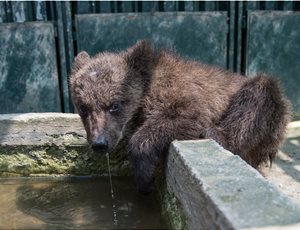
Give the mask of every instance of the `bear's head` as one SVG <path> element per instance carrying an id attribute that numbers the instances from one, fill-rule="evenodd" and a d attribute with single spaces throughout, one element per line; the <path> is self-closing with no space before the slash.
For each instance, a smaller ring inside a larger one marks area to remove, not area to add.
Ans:
<path id="1" fill-rule="evenodd" d="M 123 52 L 115 53 L 103 52 L 91 57 L 84 51 L 77 55 L 74 62 L 70 78 L 70 88 L 72 100 L 83 122 L 87 135 L 88 141 L 94 151 L 106 153 L 111 151 L 117 144 L 122 137 L 125 127 L 128 122 L 142 105 L 145 92 L 149 84 L 153 62 L 153 51 L 151 45 L 146 41 L 142 40 L 137 43 Z"/>

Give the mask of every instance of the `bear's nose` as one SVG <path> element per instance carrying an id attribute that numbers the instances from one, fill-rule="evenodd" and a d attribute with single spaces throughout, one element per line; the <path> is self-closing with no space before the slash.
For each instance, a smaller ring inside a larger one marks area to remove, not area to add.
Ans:
<path id="1" fill-rule="evenodd" d="M 91 146 L 93 150 L 94 151 L 98 153 L 106 153 L 108 150 L 108 142 L 105 138 L 105 137 L 101 135 L 102 136 L 98 136 L 96 140 L 93 142 Z"/>

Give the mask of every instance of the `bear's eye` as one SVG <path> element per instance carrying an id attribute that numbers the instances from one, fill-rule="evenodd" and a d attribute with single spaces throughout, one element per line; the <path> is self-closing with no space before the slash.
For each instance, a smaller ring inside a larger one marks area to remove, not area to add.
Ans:
<path id="1" fill-rule="evenodd" d="M 82 116 L 87 115 L 88 111 L 88 110 L 87 106 L 83 105 L 80 105 L 79 110 L 79 112 Z"/>
<path id="2" fill-rule="evenodd" d="M 111 113 L 115 113 L 119 111 L 121 106 L 121 103 L 119 102 L 116 102 L 112 103 L 112 104 L 109 109 L 110 114 Z"/>

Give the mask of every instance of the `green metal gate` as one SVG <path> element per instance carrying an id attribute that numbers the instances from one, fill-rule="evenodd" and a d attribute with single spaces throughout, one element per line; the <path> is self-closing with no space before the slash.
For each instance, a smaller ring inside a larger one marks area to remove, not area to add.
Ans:
<path id="1" fill-rule="evenodd" d="M 215 65 L 252 76 L 261 71 L 265 72 L 280 80 L 293 104 L 295 115 L 300 114 L 300 50 L 300 2 L 287 1 L 281 2 L 260 1 L 256 2 L 216 2 L 180 1 L 161 1 L 157 2 L 137 1 L 132 2 L 124 1 L 51 2 L 46 1 L 26 2 L 0 2 L 0 113 L 25 112 L 42 112 L 49 111 L 74 112 L 70 101 L 68 85 L 68 75 L 75 55 L 81 50 L 85 50 L 92 54 L 105 50 L 119 50 L 134 44 L 138 39 L 147 38 L 158 44 L 175 48 L 178 53 L 196 60 Z"/>

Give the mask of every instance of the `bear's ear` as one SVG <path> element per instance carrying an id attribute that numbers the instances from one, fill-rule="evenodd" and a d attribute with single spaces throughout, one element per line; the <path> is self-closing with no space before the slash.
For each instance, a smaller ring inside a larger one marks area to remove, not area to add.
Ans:
<path id="1" fill-rule="evenodd" d="M 129 67 L 135 71 L 142 75 L 147 74 L 149 74 L 149 70 L 153 69 L 152 68 L 153 62 L 153 50 L 151 45 L 149 41 L 145 40 L 140 40 L 133 46 L 127 49 L 127 50 L 124 57 Z"/>
<path id="2" fill-rule="evenodd" d="M 79 53 L 75 58 L 73 65 L 73 70 L 76 71 L 77 71 L 82 68 L 83 65 L 87 63 L 90 59 L 90 57 L 88 53 L 84 51 L 83 51 Z"/>

